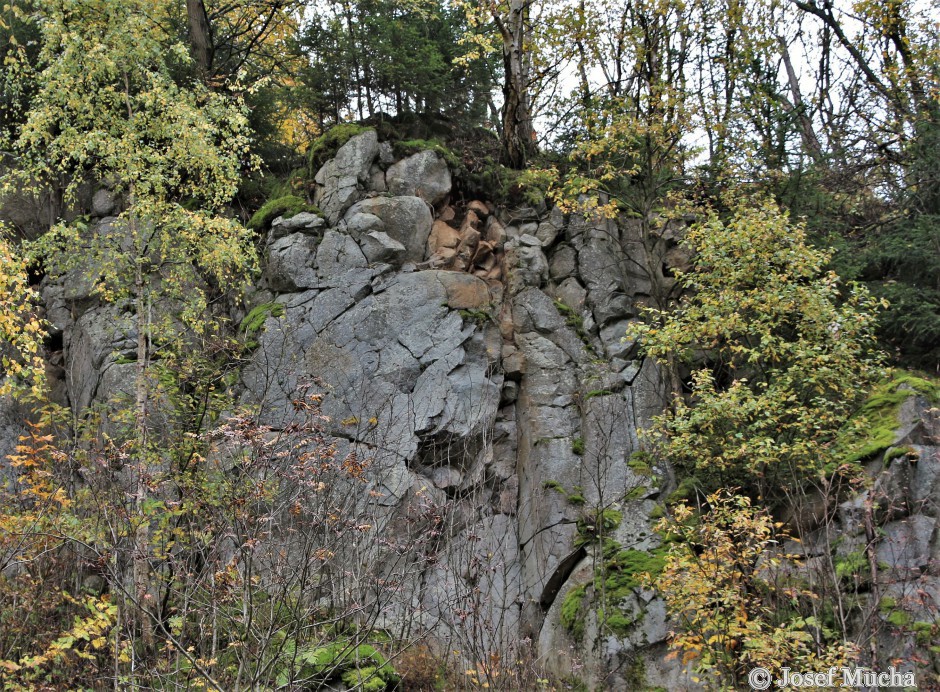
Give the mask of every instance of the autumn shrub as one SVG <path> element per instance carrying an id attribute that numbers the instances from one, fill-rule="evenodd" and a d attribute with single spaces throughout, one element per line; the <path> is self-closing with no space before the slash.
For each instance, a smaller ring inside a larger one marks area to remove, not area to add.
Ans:
<path id="1" fill-rule="evenodd" d="M 796 576 L 794 557 L 783 554 L 781 548 L 788 535 L 766 510 L 755 508 L 748 497 L 729 491 L 709 495 L 706 510 L 696 517 L 696 510 L 685 504 L 676 507 L 673 518 L 660 521 L 658 530 L 675 534 L 677 539 L 669 543 L 661 574 L 646 576 L 646 583 L 654 586 L 665 599 L 669 613 L 679 626 L 670 639 L 671 655 L 692 666 L 707 689 L 737 689 L 746 682 L 749 669 L 763 666 L 777 677 L 784 665 L 796 670 L 821 671 L 848 665 L 858 657 L 858 650 L 816 618 L 811 605 L 819 598 Z M 804 610 L 799 607 L 801 601 L 810 605 Z"/>
<path id="2" fill-rule="evenodd" d="M 687 296 L 670 310 L 646 309 L 644 322 L 631 327 L 630 335 L 641 340 L 646 353 L 665 367 L 691 368 L 688 396 L 676 396 L 670 409 L 645 433 L 660 455 L 713 489 L 735 485 L 775 502 L 803 484 L 843 467 L 835 442 L 854 411 L 881 372 L 874 334 L 879 303 L 857 284 L 844 285 L 834 273 L 825 269 L 829 255 L 808 245 L 803 225 L 794 223 L 770 201 L 739 205 L 727 220 L 714 213 L 689 229 L 685 241 L 695 253 L 691 272 L 677 274 Z"/>

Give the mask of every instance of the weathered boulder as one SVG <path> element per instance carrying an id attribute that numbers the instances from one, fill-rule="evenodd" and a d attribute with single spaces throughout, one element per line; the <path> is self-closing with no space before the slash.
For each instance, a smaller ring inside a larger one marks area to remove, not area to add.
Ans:
<path id="1" fill-rule="evenodd" d="M 393 265 L 400 265 L 407 253 L 405 246 L 381 231 L 370 231 L 361 237 L 359 243 L 363 253 L 370 264 L 380 262 L 386 262 Z"/>
<path id="2" fill-rule="evenodd" d="M 270 240 L 274 240 L 297 232 L 315 235 L 322 233 L 322 229 L 326 226 L 326 220 L 322 217 L 316 214 L 308 212 L 301 212 L 289 217 L 277 217 L 271 224 L 271 230 L 269 236 Z"/>
<path id="3" fill-rule="evenodd" d="M 350 270 L 367 268 L 368 262 L 360 247 L 349 235 L 337 231 L 329 230 L 324 236 L 317 249 L 316 256 L 316 271 L 319 281 L 314 285 L 324 287 L 337 285 Z"/>
<path id="4" fill-rule="evenodd" d="M 556 281 L 561 281 L 567 278 L 572 277 L 578 272 L 577 251 L 569 245 L 565 244 L 558 247 L 552 254 L 550 262 L 550 277 Z"/>
<path id="5" fill-rule="evenodd" d="M 87 310 L 66 330 L 64 342 L 66 357 L 66 380 L 69 386 L 69 397 L 75 416 L 83 417 L 90 406 L 96 403 L 112 403 L 120 397 L 125 397 L 124 405 L 131 400 L 134 389 L 135 363 L 129 361 L 136 358 L 137 335 L 129 315 L 123 312 L 119 306 L 100 306 Z"/>
<path id="6" fill-rule="evenodd" d="M 534 234 L 544 248 L 552 245 L 564 229 L 565 225 L 564 214 L 556 206 L 552 210 L 548 218 L 537 225 Z"/>
<path id="7" fill-rule="evenodd" d="M 370 227 L 369 230 L 380 230 L 403 245 L 407 249 L 401 261 L 408 262 L 419 262 L 424 259 L 428 238 L 431 231 L 433 220 L 430 210 L 424 200 L 413 196 L 400 196 L 396 197 L 378 197 L 362 200 L 351 207 L 346 215 L 347 224 L 356 221 L 357 215 L 368 214 L 381 220 L 381 228 Z"/>
<path id="8" fill-rule="evenodd" d="M 323 212 L 330 223 L 334 224 L 341 219 L 346 210 L 360 198 L 369 178 L 370 168 L 379 151 L 377 135 L 372 129 L 353 137 L 338 150 L 336 156 L 321 167 L 314 178 L 318 186 L 313 200 Z"/>
<path id="9" fill-rule="evenodd" d="M 270 289 L 279 292 L 289 292 L 317 286 L 318 280 L 314 266 L 319 242 L 317 238 L 303 233 L 294 233 L 274 241 L 268 248 L 268 261 L 265 274 Z"/>
<path id="10" fill-rule="evenodd" d="M 510 268 L 508 290 L 510 294 L 517 294 L 529 286 L 541 287 L 548 277 L 548 262 L 539 243 L 532 245 L 518 245 L 514 243 L 506 243 L 506 261 Z"/>
<path id="11" fill-rule="evenodd" d="M 110 216 L 117 210 L 118 202 L 118 198 L 116 194 L 105 188 L 101 188 L 95 192 L 92 198 L 92 215 L 99 218 Z"/>
<path id="12" fill-rule="evenodd" d="M 442 201 L 450 191 L 452 186 L 450 171 L 445 161 L 435 152 L 429 150 L 417 153 L 394 164 L 386 172 L 385 178 L 388 190 L 392 195 L 420 197 L 430 204 L 435 205 Z"/>

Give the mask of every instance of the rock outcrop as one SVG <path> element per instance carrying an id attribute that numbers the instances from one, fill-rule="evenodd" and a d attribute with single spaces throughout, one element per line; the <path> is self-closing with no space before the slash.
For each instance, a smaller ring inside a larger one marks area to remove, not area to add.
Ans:
<path id="1" fill-rule="evenodd" d="M 674 223 L 664 223 L 653 240 L 644 239 L 635 220 L 588 220 L 555 210 L 499 209 L 483 200 L 451 199 L 451 173 L 436 152 L 424 151 L 396 163 L 371 130 L 351 138 L 317 173 L 315 199 L 326 219 L 309 213 L 275 220 L 266 239 L 264 276 L 248 305 L 276 304 L 257 336 L 257 346 L 242 373 L 242 402 L 260 408 L 261 421 L 277 430 L 289 424 L 299 390 L 317 392 L 337 443 L 369 462 L 359 501 L 390 539 L 418 503 L 441 508 L 441 534 L 433 556 L 396 556 L 414 566 L 398 589 L 403 599 L 379 620 L 391 629 L 399 617 L 421 624 L 448 651 L 508 653 L 529 640 L 542 663 L 561 676 L 573 670 L 598 689 L 632 689 L 643 669 L 643 684 L 681 690 L 688 682 L 681 665 L 664 661 L 668 626 L 663 602 L 638 586 L 615 605 L 629 625 L 603 627 L 597 611 L 578 604 L 595 579 L 600 560 L 584 528 L 613 512 L 609 537 L 625 550 L 650 550 L 658 545 L 649 517 L 670 480 L 663 471 L 628 463 L 641 446 L 636 434 L 664 405 L 665 388 L 654 362 L 642 359 L 623 335 L 641 308 L 671 291 L 670 268 L 687 266 Z M 940 467 L 937 423 L 913 397 L 897 442 L 911 449 L 876 470 L 873 490 L 838 509 L 847 552 L 866 540 L 857 509 L 870 499 L 890 507 L 877 557 L 896 578 L 888 592 L 901 601 L 927 595 L 940 602 L 940 541 L 937 528 Z M 43 290 L 49 316 L 64 340 L 63 395 L 77 414 L 130 388 L 134 367 L 123 362 L 137 338 L 116 307 L 99 306 L 82 284 L 46 285 Z M 893 655 L 908 655 L 916 641 L 896 638 L 883 642 Z M 101 196 L 94 209 L 107 214 L 115 206 Z M 0 410 L 0 426 L 10 429 L 9 413 Z"/>

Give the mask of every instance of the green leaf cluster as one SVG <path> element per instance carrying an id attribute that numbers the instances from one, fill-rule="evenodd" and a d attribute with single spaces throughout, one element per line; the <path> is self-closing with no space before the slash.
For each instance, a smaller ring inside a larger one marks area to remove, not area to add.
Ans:
<path id="1" fill-rule="evenodd" d="M 687 296 L 673 311 L 646 310 L 646 322 L 631 328 L 630 335 L 641 340 L 646 353 L 667 367 L 691 367 L 691 397 L 676 396 L 672 411 L 658 418 L 649 434 L 661 455 L 713 487 L 736 485 L 778 498 L 782 490 L 839 464 L 836 437 L 881 371 L 874 333 L 878 303 L 859 285 L 844 286 L 833 272 L 824 270 L 830 256 L 808 245 L 803 226 L 794 223 L 770 201 L 740 205 L 727 220 L 713 213 L 690 229 L 685 240 L 695 252 L 693 271 L 678 276 Z"/>

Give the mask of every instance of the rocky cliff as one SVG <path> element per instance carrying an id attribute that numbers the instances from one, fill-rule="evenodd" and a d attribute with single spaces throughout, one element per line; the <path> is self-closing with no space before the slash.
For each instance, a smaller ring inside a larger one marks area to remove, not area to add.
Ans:
<path id="1" fill-rule="evenodd" d="M 383 627 L 429 631 L 441 650 L 462 652 L 470 661 L 528 653 L 561 677 L 574 673 L 592 687 L 623 690 L 654 685 L 678 690 L 690 685 L 681 665 L 664 657 L 669 626 L 663 602 L 633 579 L 660 542 L 649 518 L 674 482 L 667 469 L 649 465 L 636 434 L 664 405 L 666 388 L 654 363 L 641 357 L 623 334 L 642 307 L 671 286 L 670 270 L 688 261 L 678 246 L 679 228 L 670 222 L 648 227 L 630 219 L 591 221 L 543 208 L 498 208 L 486 200 L 456 199 L 446 161 L 427 150 L 397 161 L 390 146 L 368 130 L 351 138 L 316 174 L 315 201 L 321 212 L 279 217 L 264 229 L 265 273 L 247 301 L 257 344 L 241 374 L 240 397 L 272 431 L 285 430 L 295 416 L 298 391 L 316 393 L 341 454 L 367 460 L 364 484 L 354 488 L 357 511 L 370 518 L 372 560 L 395 562 L 396 596 L 385 603 L 379 622 Z M 829 535 L 817 534 L 803 545 L 810 559 L 830 559 L 871 541 L 858 509 L 878 494 L 891 500 L 877 551 L 890 577 L 884 593 L 897 600 L 926 597 L 920 622 L 936 616 L 940 546 L 937 531 L 937 420 L 916 395 L 895 442 L 911 449 L 872 470 L 879 477 L 870 493 L 838 507 L 840 546 L 834 554 Z M 57 393 L 79 417 L 89 405 L 132 389 L 134 364 L 126 362 L 136 340 L 117 307 L 101 306 L 78 278 L 43 289 L 48 315 L 62 339 Z M 435 508 L 434 543 L 411 555 L 396 539 L 414 514 Z M 917 637 L 893 638 L 886 627 L 883 645 L 888 656 L 911 656 Z M 95 210 L 99 233 L 107 230 L 114 202 L 103 198 Z M 600 575 L 602 541 L 614 541 L 617 559 Z"/>

